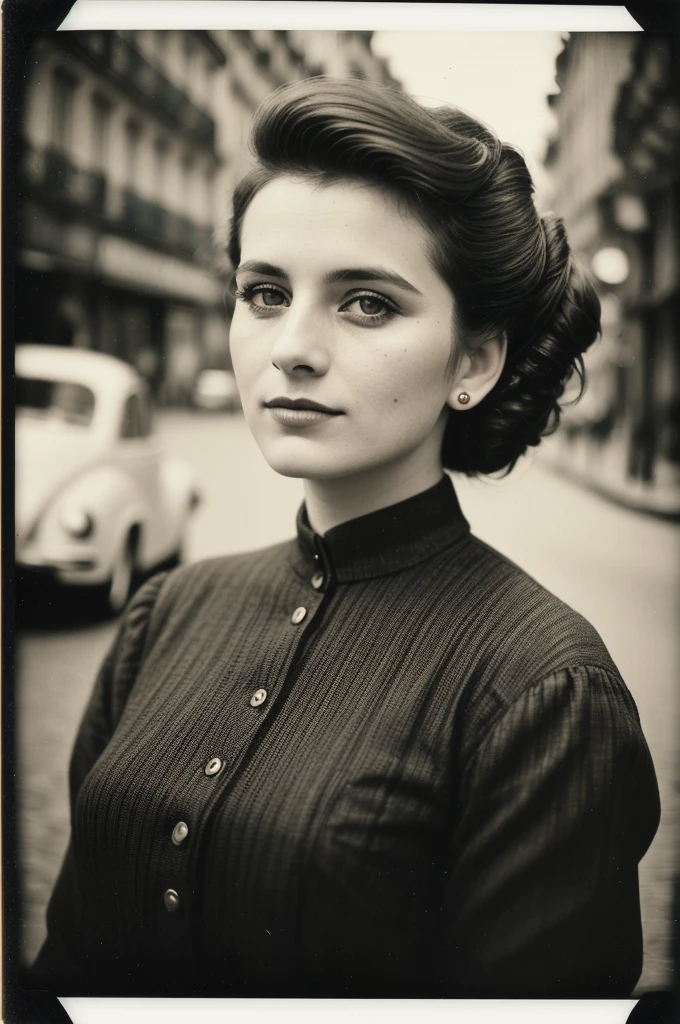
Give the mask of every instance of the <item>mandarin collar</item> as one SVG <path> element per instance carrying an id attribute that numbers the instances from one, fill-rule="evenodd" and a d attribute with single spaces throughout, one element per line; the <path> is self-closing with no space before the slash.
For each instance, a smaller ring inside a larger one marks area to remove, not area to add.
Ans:
<path id="1" fill-rule="evenodd" d="M 300 575 L 308 578 L 312 571 L 320 569 L 341 583 L 358 581 L 396 573 L 440 552 L 469 531 L 469 525 L 462 512 L 450 478 L 445 474 L 436 485 L 407 499 L 336 526 L 322 536 L 315 533 L 309 523 L 304 501 L 297 514 L 297 539 L 293 549 L 293 566 Z"/>

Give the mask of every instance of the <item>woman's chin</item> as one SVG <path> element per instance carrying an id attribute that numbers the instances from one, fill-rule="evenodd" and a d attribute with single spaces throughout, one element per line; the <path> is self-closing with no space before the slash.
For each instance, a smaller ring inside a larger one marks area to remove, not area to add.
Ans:
<path id="1" fill-rule="evenodd" d="M 275 452 L 264 450 L 263 455 L 269 466 L 278 474 L 285 477 L 313 480 L 334 479 L 348 475 L 348 469 L 329 458 L 323 457 L 313 457 L 289 453 Z"/>
<path id="2" fill-rule="evenodd" d="M 305 479 L 310 476 L 298 464 L 283 462 L 267 459 L 269 466 L 279 475 L 290 478 L 301 479 Z"/>
<path id="3" fill-rule="evenodd" d="M 271 459 L 267 458 L 266 460 L 271 468 L 278 474 L 285 477 L 304 479 L 319 479 L 334 478 L 345 474 L 331 471 L 328 467 L 320 468 L 317 464 L 312 464 L 298 460 L 291 460 Z"/>

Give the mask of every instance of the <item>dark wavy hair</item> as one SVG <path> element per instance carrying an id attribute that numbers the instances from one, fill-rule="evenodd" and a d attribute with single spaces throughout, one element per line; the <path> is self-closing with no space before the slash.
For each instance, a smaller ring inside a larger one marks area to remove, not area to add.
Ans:
<path id="1" fill-rule="evenodd" d="M 255 116 L 250 142 L 257 163 L 235 189 L 228 255 L 235 267 L 239 264 L 241 225 L 250 201 L 267 182 L 286 174 L 327 183 L 340 180 L 359 180 L 388 191 L 425 225 L 432 238 L 431 260 L 453 293 L 460 327 L 481 336 L 506 331 L 508 346 L 506 362 L 497 384 L 475 408 L 450 414 L 441 449 L 445 468 L 473 475 L 512 469 L 520 455 L 559 425 L 559 400 L 573 371 L 585 382 L 582 354 L 599 334 L 600 304 L 594 288 L 571 253 L 562 220 L 551 214 L 539 217 L 533 201 L 533 183 L 522 154 L 468 114 L 454 107 L 426 108 L 393 87 L 348 80 L 314 78 L 284 86 L 264 99 Z"/>

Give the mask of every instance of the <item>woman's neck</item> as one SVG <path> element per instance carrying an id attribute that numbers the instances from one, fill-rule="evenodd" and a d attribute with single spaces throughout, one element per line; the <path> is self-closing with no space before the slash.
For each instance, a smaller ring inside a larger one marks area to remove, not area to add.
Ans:
<path id="1" fill-rule="evenodd" d="M 443 472 L 440 464 L 427 463 L 421 465 L 385 466 L 362 473 L 350 478 L 304 480 L 305 502 L 310 525 L 317 534 L 323 535 L 335 526 L 405 500 L 435 485 L 441 480 Z"/>

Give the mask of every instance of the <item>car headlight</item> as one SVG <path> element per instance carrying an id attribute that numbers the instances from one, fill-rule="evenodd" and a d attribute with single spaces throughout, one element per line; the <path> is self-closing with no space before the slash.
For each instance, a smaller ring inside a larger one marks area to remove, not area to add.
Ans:
<path id="1" fill-rule="evenodd" d="M 65 531 L 71 535 L 74 539 L 84 539 L 91 535 L 94 529 L 94 522 L 92 516 L 81 508 L 71 506 L 71 507 L 66 506 L 62 511 L 60 517 L 61 524 Z"/>

